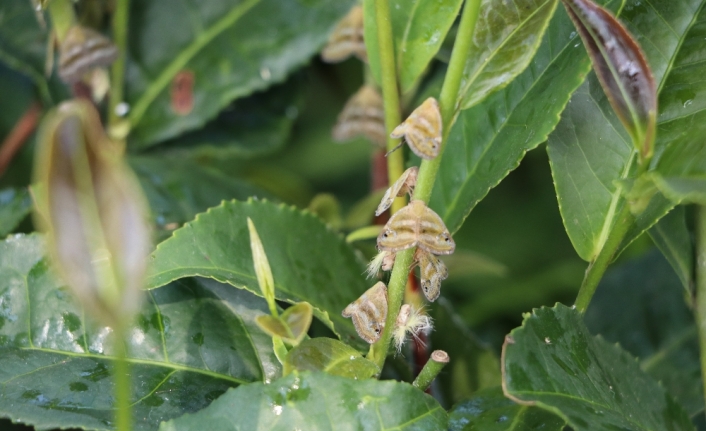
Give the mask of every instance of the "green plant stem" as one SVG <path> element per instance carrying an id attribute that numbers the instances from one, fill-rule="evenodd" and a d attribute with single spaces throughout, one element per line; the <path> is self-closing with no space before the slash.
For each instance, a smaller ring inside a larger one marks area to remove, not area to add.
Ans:
<path id="1" fill-rule="evenodd" d="M 479 13 L 481 0 L 466 0 L 449 64 L 439 98 L 439 102 L 443 125 L 442 142 L 439 154 L 435 159 L 422 161 L 413 198 L 429 202 L 436 177 L 444 151 L 449 133 L 455 121 L 458 110 L 458 94 L 471 45 L 472 39 Z"/>
<path id="2" fill-rule="evenodd" d="M 597 288 L 602 278 L 610 263 L 614 260 L 627 233 L 635 221 L 635 219 L 630 210 L 630 204 L 623 199 L 623 206 L 607 239 L 598 255 L 587 269 L 574 305 L 577 310 L 582 314 L 586 311 Z M 647 171 L 650 161 L 647 160 L 639 165 L 636 176 L 638 178 Z"/>
<path id="3" fill-rule="evenodd" d="M 129 0 L 117 0 L 115 11 L 113 17 L 113 40 L 118 50 L 118 56 L 112 65 L 111 72 L 111 85 L 108 114 L 109 118 L 108 122 L 109 126 L 109 130 L 115 127 L 121 119 L 116 111 L 117 106 L 123 101 L 124 80 L 126 55 L 128 23 Z"/>
<path id="4" fill-rule="evenodd" d="M 129 369 L 130 365 L 127 359 L 127 350 L 125 342 L 125 334 L 124 330 L 115 328 L 115 354 L 116 358 L 113 378 L 115 383 L 115 398 L 116 402 L 115 421 L 116 431 L 131 431 L 132 422 L 130 398 L 131 394 L 131 382 Z"/>
<path id="5" fill-rule="evenodd" d="M 440 97 L 440 105 L 444 127 L 444 134 L 439 156 L 435 160 L 422 162 L 415 191 L 415 199 L 421 199 L 428 202 L 443 151 L 446 138 L 454 120 L 458 100 L 458 93 L 468 55 L 472 38 L 479 12 L 480 0 L 468 0 L 464 8 L 451 57 L 450 64 L 446 74 Z M 383 367 L 389 347 L 398 311 L 401 306 L 412 260 L 414 249 L 409 249 L 397 253 L 388 288 L 388 312 L 385 328 L 381 337 L 371 348 L 369 358 L 381 368 Z M 376 21 L 378 25 L 378 39 L 382 70 L 383 92 L 386 110 L 386 129 L 399 125 L 399 110 L 395 121 L 391 121 L 393 113 L 388 113 L 390 107 L 399 107 L 399 99 L 394 71 L 394 53 L 392 49 L 392 36 L 389 18 L 389 6 L 387 1 L 376 0 Z M 402 157 L 399 153 L 400 166 L 392 168 L 388 159 L 388 173 L 391 185 L 401 175 L 403 166 Z M 391 86 L 394 90 L 394 104 L 387 99 Z M 397 141 L 388 139 L 388 147 L 396 145 Z M 381 23 L 385 26 L 386 30 L 380 28 Z M 393 75 L 389 75 L 391 69 Z"/>
<path id="6" fill-rule="evenodd" d="M 390 17 L 389 0 L 375 0 L 375 12 L 381 70 L 381 82 L 385 115 L 385 128 L 388 134 L 387 141 L 387 151 L 394 149 L 399 143 L 399 139 L 394 139 L 388 136 L 394 128 L 401 123 L 400 102 L 399 92 L 397 84 L 397 78 L 391 21 Z M 393 184 L 402 174 L 404 170 L 404 164 L 403 151 L 394 151 L 387 156 L 388 176 L 388 184 Z M 404 199 L 397 198 L 391 206 L 391 214 L 397 211 L 405 205 Z"/>
<path id="7" fill-rule="evenodd" d="M 702 375 L 706 375 L 706 206 L 698 206 L 696 213 L 696 317 L 699 336 L 700 356 Z M 706 394 L 706 379 L 703 379 L 703 384 L 704 394 Z"/>
<path id="8" fill-rule="evenodd" d="M 613 260 L 618 249 L 629 229 L 635 221 L 630 211 L 629 205 L 625 203 L 603 247 L 594 261 L 588 267 L 575 302 L 575 307 L 580 313 L 584 313 L 588 307 L 598 285 L 609 265 Z"/>
<path id="9" fill-rule="evenodd" d="M 76 22 L 76 18 L 72 0 L 54 0 L 49 2 L 47 7 L 51 18 L 52 25 L 59 43 L 62 43 L 68 31 Z"/>
<path id="10" fill-rule="evenodd" d="M 431 385 L 433 381 L 441 371 L 449 362 L 449 357 L 447 353 L 440 350 L 434 351 L 413 383 L 414 386 L 424 391 Z"/>

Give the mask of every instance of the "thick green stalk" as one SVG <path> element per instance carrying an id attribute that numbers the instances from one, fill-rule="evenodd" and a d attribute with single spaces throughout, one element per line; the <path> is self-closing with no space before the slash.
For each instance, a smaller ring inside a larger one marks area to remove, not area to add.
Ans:
<path id="1" fill-rule="evenodd" d="M 449 134 L 454 122 L 458 111 L 459 91 L 472 41 L 472 36 L 474 32 L 479 13 L 481 0 L 467 0 L 462 15 L 457 35 L 441 92 L 439 102 L 443 125 L 443 132 L 441 148 L 438 156 L 431 160 L 423 160 L 420 167 L 414 198 L 428 202 L 431 196 L 433 187 Z"/>
<path id="2" fill-rule="evenodd" d="M 623 201 L 623 206 L 609 234 L 607 239 L 598 255 L 587 269 L 575 302 L 575 307 L 581 314 L 585 313 L 596 290 L 602 278 L 610 263 L 614 260 L 622 242 L 630 228 L 634 224 L 635 219 L 631 212 L 628 202 Z M 648 169 L 650 161 L 649 159 L 639 164 L 635 178 L 642 176 Z"/>
<path id="3" fill-rule="evenodd" d="M 465 6 L 446 75 L 439 100 L 444 128 L 443 141 L 439 156 L 431 161 L 424 161 L 421 166 L 415 191 L 415 199 L 421 199 L 428 202 L 443 151 L 446 138 L 455 118 L 459 88 L 470 49 L 470 45 L 478 16 L 480 0 L 468 0 Z M 372 347 L 370 357 L 380 368 L 384 365 L 397 315 L 401 306 L 412 260 L 414 249 L 409 249 L 397 253 L 388 288 L 388 312 L 385 328 L 381 337 Z M 376 21 L 378 25 L 378 40 L 381 60 L 386 113 L 386 126 L 388 131 L 399 124 L 399 114 L 397 110 L 397 120 L 393 122 L 389 107 L 399 107 L 396 80 L 394 84 L 394 106 L 388 101 L 385 88 L 393 85 L 385 80 L 391 77 L 385 73 L 392 69 L 394 79 L 394 53 L 392 49 L 392 37 L 389 19 L 389 6 L 387 0 L 376 0 Z M 400 153 L 400 165 L 398 173 L 394 173 L 388 164 L 388 172 L 391 185 L 403 171 L 403 161 Z M 381 21 L 388 28 L 389 32 L 383 32 L 380 28 Z M 397 140 L 388 140 L 388 147 L 396 145 Z"/>
<path id="4" fill-rule="evenodd" d="M 116 7 L 113 17 L 113 41 L 117 47 L 118 51 L 118 57 L 112 65 L 111 72 L 111 85 L 108 114 L 109 116 L 109 130 L 114 128 L 121 119 L 116 110 L 119 104 L 123 102 L 124 81 L 127 43 L 129 0 L 117 0 Z"/>
<path id="5" fill-rule="evenodd" d="M 413 383 L 414 386 L 424 391 L 431 386 L 433 381 L 441 371 L 449 362 L 449 356 L 445 351 L 437 350 L 431 353 L 430 359 L 429 359 Z"/>
<path id="6" fill-rule="evenodd" d="M 702 375 L 706 375 L 706 206 L 698 206 L 696 213 L 696 316 L 699 339 Z M 704 391 L 706 395 L 706 379 L 703 379 Z"/>
<path id="7" fill-rule="evenodd" d="M 588 307 L 593 296 L 607 268 L 614 258 L 626 234 L 634 222 L 634 218 L 631 213 L 629 205 L 625 203 L 603 247 L 594 261 L 588 267 L 575 302 L 575 307 L 580 313 L 584 313 Z"/>
<path id="8" fill-rule="evenodd" d="M 52 25 L 59 43 L 62 43 L 68 31 L 76 22 L 76 18 L 72 0 L 54 0 L 49 2 L 47 7 L 51 18 Z"/>
<path id="9" fill-rule="evenodd" d="M 130 399 L 131 393 L 131 382 L 129 369 L 130 367 L 127 356 L 127 350 L 125 342 L 124 331 L 116 328 L 115 333 L 115 354 L 116 358 L 113 376 L 115 387 L 115 425 L 117 431 L 131 431 L 132 427 L 132 420 Z"/>
<path id="10" fill-rule="evenodd" d="M 394 47 L 389 5 L 389 0 L 375 0 L 375 12 L 381 70 L 381 82 L 385 114 L 385 128 L 388 134 L 401 122 L 399 90 L 398 91 Z M 404 167 L 403 151 L 396 151 L 389 154 L 387 158 L 389 184 L 393 184 L 403 173 Z M 397 211 L 406 204 L 403 199 L 395 199 L 391 208 L 391 214 Z M 389 152 L 399 144 L 399 140 L 387 136 L 387 151 Z"/>

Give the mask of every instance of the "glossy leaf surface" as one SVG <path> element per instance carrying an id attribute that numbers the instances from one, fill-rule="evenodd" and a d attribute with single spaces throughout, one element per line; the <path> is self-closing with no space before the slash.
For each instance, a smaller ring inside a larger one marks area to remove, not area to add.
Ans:
<path id="1" fill-rule="evenodd" d="M 246 385 L 228 392 L 207 408 L 198 413 L 189 415 L 163 424 L 159 430 L 168 431 L 203 429 L 283 430 L 304 429 L 347 431 L 363 429 L 408 431 L 415 430 L 446 430 L 447 414 L 434 399 L 408 384 L 389 381 L 355 380 L 319 373 L 307 373 L 293 374 L 267 385 L 259 384 Z"/>
<path id="2" fill-rule="evenodd" d="M 505 397 L 500 387 L 486 389 L 476 393 L 473 397 L 455 405 L 449 412 L 449 431 L 469 431 L 473 430 L 494 431 L 532 431 L 537 430 L 550 431 L 554 430 L 559 431 L 564 428 L 565 421 L 557 416 L 540 408 L 518 404 Z"/>
<path id="3" fill-rule="evenodd" d="M 32 205 L 32 201 L 27 189 L 15 189 L 12 188 L 0 190 L 0 237 L 3 237 L 14 230 L 17 225 L 25 219 L 31 211 Z"/>
<path id="4" fill-rule="evenodd" d="M 328 33 L 353 4 L 350 0 L 281 1 L 277 0 L 208 0 L 192 3 L 153 1 L 140 1 L 131 7 L 128 53 L 126 100 L 131 108 L 128 119 L 132 122 L 131 147 L 144 148 L 205 124 L 234 99 L 247 95 L 281 81 L 293 70 L 308 61 L 325 43 Z M 193 73 L 193 107 L 187 115 L 177 115 L 172 108 L 172 81 L 182 69 Z"/>
<path id="5" fill-rule="evenodd" d="M 441 2 L 425 0 L 395 0 L 390 2 L 390 16 L 393 34 L 396 68 L 398 75 L 398 82 L 403 94 L 411 89 L 425 71 L 428 65 L 440 48 L 460 9 L 463 0 L 449 0 Z M 371 69 L 376 81 L 380 82 L 381 69 L 378 48 L 377 28 L 375 18 L 375 0 L 364 0 L 364 37 Z"/>
<path id="6" fill-rule="evenodd" d="M 254 271 L 246 220 L 249 216 L 256 225 L 274 275 L 276 299 L 292 302 L 307 301 L 314 307 L 314 315 L 340 334 L 350 337 L 346 341 L 357 340 L 352 324 L 341 316 L 341 311 L 369 287 L 363 275 L 363 264 L 343 238 L 324 225 L 316 216 L 292 208 L 263 201 L 236 202 L 231 200 L 211 209 L 175 232 L 169 239 L 158 246 L 152 257 L 152 265 L 147 282 L 148 288 L 156 288 L 181 277 L 198 276 L 211 278 L 261 295 Z"/>
<path id="7" fill-rule="evenodd" d="M 358 351 L 335 339 L 319 337 L 302 341 L 299 345 L 290 351 L 285 361 L 283 371 L 285 375 L 298 371 L 322 371 L 332 375 L 362 380 L 381 373 L 376 364 L 362 356 Z"/>
<path id="8" fill-rule="evenodd" d="M 631 140 L 614 113 L 595 76 L 591 74 L 587 82 L 572 98 L 555 132 L 550 136 L 548 148 L 561 211 L 567 231 L 579 255 L 586 260 L 592 260 L 602 248 L 621 206 L 619 181 L 634 175 L 637 157 Z M 699 124 L 698 109 L 692 106 L 702 85 L 698 82 L 704 63 L 697 60 L 701 54 L 697 47 L 703 39 L 701 27 L 706 18 L 703 0 L 688 0 L 676 3 L 668 0 L 656 0 L 646 4 L 638 0 L 629 0 L 619 18 L 641 45 L 653 72 L 658 89 L 659 109 L 654 164 L 664 164 L 665 173 L 669 172 L 666 154 L 670 147 L 679 152 L 685 149 L 678 139 L 697 140 L 698 132 L 684 128 L 684 124 Z M 657 194 L 644 214 L 640 214 L 636 225 L 628 235 L 623 245 L 627 244 L 664 215 L 673 205 L 662 196 Z M 694 145 L 689 159 L 678 163 L 692 166 L 699 163 L 699 147 Z"/>
<path id="9" fill-rule="evenodd" d="M 430 203 L 431 207 L 441 216 L 452 233 L 458 229 L 475 205 L 512 170 L 518 166 L 525 153 L 543 142 L 559 121 L 559 116 L 573 92 L 580 84 L 590 69 L 590 63 L 572 23 L 564 11 L 559 9 L 551 20 L 535 56 L 527 69 L 507 86 L 476 107 L 462 111 L 450 133 L 445 150 L 454 157 L 443 157 Z M 617 0 L 607 3 L 611 9 L 616 9 L 621 3 Z"/>
<path id="10" fill-rule="evenodd" d="M 640 369 L 635 359 L 618 346 L 609 343 L 599 337 L 593 337 L 583 323 L 581 316 L 576 310 L 558 304 L 554 307 L 537 309 L 531 314 L 526 315 L 522 327 L 513 330 L 506 340 L 503 364 L 504 384 L 505 392 L 519 401 L 533 404 L 557 413 L 567 421 L 569 426 L 578 431 L 589 430 L 593 431 L 623 429 L 640 430 L 694 430 L 688 416 L 681 406 L 668 395 L 658 383 Z"/>
<path id="11" fill-rule="evenodd" d="M 479 16 L 473 36 L 473 41 L 465 69 L 459 96 L 461 109 L 468 109 L 478 104 L 493 92 L 506 86 L 529 65 L 542 40 L 542 36 L 557 6 L 558 0 L 524 0 L 506 1 L 482 0 Z"/>
<path id="12" fill-rule="evenodd" d="M 630 135 L 637 150 L 645 160 L 651 157 L 653 150 L 657 108 L 656 85 L 650 69 L 640 47 L 635 40 L 616 18 L 590 0 L 562 0 L 570 17 L 576 26 L 592 61 L 594 70 L 607 96 L 614 111 L 618 116 Z"/>
<path id="13" fill-rule="evenodd" d="M 112 330 L 84 320 L 84 311 L 75 305 L 69 291 L 50 274 L 41 235 L 11 237 L 0 243 L 0 377 L 4 388 L 0 395 L 0 415 L 41 428 L 70 428 L 113 429 L 113 386 L 110 372 L 113 363 Z M 263 300 L 247 292 L 211 281 L 184 280 L 150 292 L 148 300 L 128 334 L 129 361 L 132 365 L 135 430 L 155 429 L 159 422 L 203 408 L 227 389 L 241 383 L 277 378 L 280 365 L 274 357 L 270 338 L 259 330 L 254 322 L 255 317 L 266 313 L 267 307 Z"/>
<path id="14" fill-rule="evenodd" d="M 584 319 L 591 333 L 603 336 L 608 342 L 617 343 L 639 359 L 640 367 L 660 383 L 692 416 L 704 410 L 697 332 L 692 312 L 684 301 L 684 291 L 673 270 L 659 252 L 654 250 L 644 256 L 627 262 L 609 270 L 599 286 Z"/>

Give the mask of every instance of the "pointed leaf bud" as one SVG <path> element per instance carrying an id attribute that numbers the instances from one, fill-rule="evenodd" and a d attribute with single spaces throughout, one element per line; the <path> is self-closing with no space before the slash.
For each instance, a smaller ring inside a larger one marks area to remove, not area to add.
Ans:
<path id="1" fill-rule="evenodd" d="M 260 239 L 254 224 L 249 217 L 247 221 L 250 235 L 250 242 L 253 258 L 253 262 L 255 271 L 259 286 L 269 306 L 272 316 L 278 317 L 278 314 L 275 299 L 275 286 L 271 268 L 262 243 Z"/>

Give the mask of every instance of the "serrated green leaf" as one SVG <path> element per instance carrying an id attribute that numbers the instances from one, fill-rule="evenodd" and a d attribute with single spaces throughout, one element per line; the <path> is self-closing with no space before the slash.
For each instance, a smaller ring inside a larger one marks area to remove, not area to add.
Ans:
<path id="1" fill-rule="evenodd" d="M 444 220 L 451 232 L 457 231 L 476 204 L 512 170 L 517 167 L 527 151 L 533 149 L 543 142 L 559 121 L 559 115 L 564 108 L 574 90 L 578 87 L 590 69 L 590 63 L 572 24 L 564 11 L 560 9 L 552 18 L 529 67 L 507 86 L 476 107 L 462 111 L 451 131 L 446 146 L 449 157 L 443 157 L 432 195 L 430 205 Z M 605 1 L 611 9 L 617 9 L 620 4 L 619 0 Z"/>
<path id="2" fill-rule="evenodd" d="M 145 148 L 203 125 L 234 99 L 247 95 L 284 80 L 289 73 L 309 60 L 324 44 L 331 29 L 353 4 L 353 0 L 312 0 L 308 1 L 282 0 L 209 0 L 192 3 L 178 3 L 150 0 L 137 3 L 131 7 L 126 88 L 126 101 L 131 107 L 129 118 L 132 128 L 129 145 L 135 149 Z M 179 116 L 171 109 L 171 82 L 180 70 L 189 70 L 194 74 L 193 97 L 193 108 L 187 115 Z"/>
<path id="3" fill-rule="evenodd" d="M 250 217 L 256 225 L 273 271 L 277 299 L 292 303 L 306 301 L 314 307 L 314 315 L 329 327 L 345 337 L 346 342 L 355 342 L 358 338 L 350 321 L 341 316 L 341 311 L 369 287 L 363 275 L 364 265 L 343 238 L 325 226 L 316 216 L 288 207 L 263 201 L 226 202 L 199 215 L 194 221 L 175 231 L 171 238 L 160 244 L 152 256 L 152 265 L 148 273 L 147 286 L 153 289 L 176 279 L 189 276 L 209 277 L 261 295 L 254 271 L 247 227 L 246 218 Z"/>
<path id="4" fill-rule="evenodd" d="M 441 2 L 426 0 L 396 0 L 390 3 L 390 18 L 392 27 L 396 69 L 398 76 L 398 82 L 402 93 L 408 92 L 423 74 L 428 65 L 440 48 L 460 9 L 463 0 L 449 0 Z M 364 0 L 364 37 L 371 69 L 376 81 L 380 82 L 381 69 L 378 48 L 378 39 L 375 15 L 375 0 Z"/>
<path id="5" fill-rule="evenodd" d="M 304 372 L 298 375 L 293 374 L 268 385 L 258 384 L 245 385 L 235 390 L 230 391 L 202 411 L 164 423 L 159 430 L 168 431 L 203 429 L 237 429 L 278 431 L 295 429 L 348 431 L 366 429 L 383 431 L 390 430 L 408 431 L 417 430 L 446 430 L 447 414 L 434 399 L 408 384 L 390 381 L 356 380 L 319 373 Z"/>
<path id="6" fill-rule="evenodd" d="M 44 429 L 61 427 L 113 430 L 113 384 L 109 374 L 114 361 L 111 328 L 96 325 L 83 319 L 84 311 L 75 304 L 70 293 L 50 272 L 41 235 L 11 237 L 0 243 L 0 381 L 4 382 L 0 396 L 0 415 Z M 249 293 L 209 280 L 183 280 L 150 292 L 143 309 L 138 315 L 134 326 L 127 331 L 129 360 L 132 364 L 134 430 L 154 430 L 159 422 L 201 409 L 229 388 L 241 383 L 275 379 L 281 372 L 272 350 L 270 337 L 258 329 L 254 318 L 267 312 L 267 306 L 263 300 Z"/>
<path id="7" fill-rule="evenodd" d="M 32 207 L 32 200 L 27 189 L 15 189 L 12 188 L 0 190 L 0 237 L 3 237 L 14 230 L 17 225 L 25 219 L 31 211 Z"/>
<path id="8" fill-rule="evenodd" d="M 557 6 L 558 0 L 522 0 L 506 1 L 482 0 L 479 16 L 473 36 L 473 41 L 464 72 L 464 78 L 460 89 L 459 98 L 461 109 L 468 109 L 480 103 L 492 93 L 505 87 L 529 65 L 542 40 L 542 37 Z"/>
<path id="9" fill-rule="evenodd" d="M 691 416 L 703 411 L 704 407 L 697 333 L 693 314 L 684 301 L 684 290 L 668 262 L 655 250 L 642 257 L 628 261 L 609 270 L 599 286 L 583 320 L 592 334 L 600 334 L 609 342 L 617 342 L 627 351 L 639 358 L 641 368 L 655 379 L 661 382 L 665 389 L 681 403 Z"/>
<path id="10" fill-rule="evenodd" d="M 541 308 L 526 316 L 522 326 L 512 331 L 506 340 L 502 364 L 505 392 L 519 402 L 530 403 L 559 414 L 576 431 L 590 430 L 594 431 L 624 429 L 652 431 L 665 430 L 694 430 L 693 425 L 683 408 L 672 399 L 658 383 L 640 369 L 638 362 L 618 346 L 609 343 L 599 337 L 592 337 L 583 323 L 581 313 L 558 303 L 554 308 Z"/>
<path id="11" fill-rule="evenodd" d="M 381 372 L 376 364 L 362 356 L 360 352 L 335 339 L 319 337 L 302 341 L 299 345 L 290 351 L 284 363 L 283 373 L 287 375 L 295 371 L 322 371 L 332 375 L 362 380 L 367 379 Z"/>
<path id="12" fill-rule="evenodd" d="M 128 162 L 138 177 L 149 203 L 157 237 L 162 240 L 171 235 L 172 231 L 194 218 L 197 214 L 217 205 L 224 200 L 237 199 L 244 200 L 250 197 L 272 198 L 271 194 L 245 180 L 232 176 L 213 166 L 201 164 L 194 160 L 171 157 L 143 156 L 133 156 L 128 158 Z"/>
<path id="13" fill-rule="evenodd" d="M 536 407 L 520 405 L 505 397 L 500 386 L 480 391 L 471 398 L 455 405 L 449 412 L 449 431 L 469 431 L 473 430 L 494 431 L 550 431 L 554 430 L 561 431 L 564 427 L 565 421 L 553 414 Z"/>
<path id="14" fill-rule="evenodd" d="M 637 157 L 631 140 L 614 113 L 595 76 L 591 74 L 587 82 L 572 98 L 555 132 L 550 136 L 548 148 L 560 206 L 566 229 L 579 255 L 586 260 L 592 260 L 600 251 L 622 206 L 619 181 L 635 175 Z M 659 102 L 654 164 L 664 164 L 663 176 L 670 176 L 668 152 L 682 152 L 687 146 L 678 141 L 698 140 L 699 131 L 684 133 L 685 124 L 700 124 L 698 109 L 680 100 L 688 93 L 688 100 L 698 100 L 697 95 L 702 87 L 698 82 L 704 63 L 698 61 L 699 52 L 697 47 L 703 39 L 701 24 L 706 21 L 705 0 L 688 0 L 676 3 L 669 0 L 656 0 L 646 4 L 638 0 L 629 0 L 619 17 L 629 30 L 641 43 L 657 83 Z M 623 243 L 624 247 L 666 214 L 673 205 L 663 195 L 657 195 L 650 202 L 648 209 L 641 215 Z M 690 165 L 699 163 L 699 144 L 695 144 L 687 154 L 683 164 Z"/>
<path id="15" fill-rule="evenodd" d="M 486 345 L 475 336 L 454 309 L 450 301 L 441 296 L 433 310 L 434 331 L 431 335 L 431 344 L 434 348 L 446 351 L 451 358 L 450 363 L 437 378 L 438 385 L 443 395 L 444 401 L 450 405 L 469 397 L 478 390 L 500 385 L 500 378 L 499 361 L 497 355 Z"/>
<path id="16" fill-rule="evenodd" d="M 693 279 L 694 269 L 694 249 L 690 233 L 686 223 L 686 212 L 683 206 L 678 206 L 651 228 L 648 232 L 653 241 L 671 265 L 685 289 L 688 296 L 692 296 L 694 292 L 694 283 Z"/>

